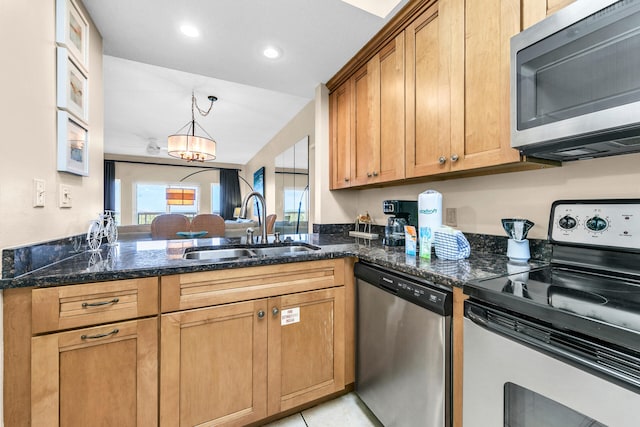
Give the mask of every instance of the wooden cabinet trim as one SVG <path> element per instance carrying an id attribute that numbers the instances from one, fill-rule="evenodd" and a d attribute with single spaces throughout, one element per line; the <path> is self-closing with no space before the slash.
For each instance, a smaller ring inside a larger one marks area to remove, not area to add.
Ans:
<path id="1" fill-rule="evenodd" d="M 462 288 L 454 287 L 453 292 L 452 336 L 452 388 L 453 410 L 452 418 L 454 427 L 462 427 L 463 403 L 463 361 L 464 339 L 463 327 L 464 323 L 464 301 L 469 297 L 463 293 Z"/>
<path id="2" fill-rule="evenodd" d="M 166 276 L 161 278 L 161 300 L 162 312 L 167 312 L 229 303 L 237 301 L 248 300 L 336 286 L 341 285 L 344 262 L 343 258 L 335 260 L 324 260 L 266 266 L 251 267 L 240 269 L 219 270 L 208 272 L 190 273 L 173 276 Z"/>

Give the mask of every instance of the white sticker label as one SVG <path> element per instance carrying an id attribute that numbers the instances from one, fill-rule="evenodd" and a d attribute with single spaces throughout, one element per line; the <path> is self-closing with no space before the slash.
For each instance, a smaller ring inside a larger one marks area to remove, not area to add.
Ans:
<path id="1" fill-rule="evenodd" d="M 299 306 L 294 308 L 286 309 L 281 311 L 281 324 L 282 326 L 300 322 L 300 310 Z"/>

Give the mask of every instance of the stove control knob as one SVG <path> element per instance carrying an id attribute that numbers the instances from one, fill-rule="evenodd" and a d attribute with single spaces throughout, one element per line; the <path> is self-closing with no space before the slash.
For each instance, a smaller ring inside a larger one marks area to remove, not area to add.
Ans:
<path id="1" fill-rule="evenodd" d="M 586 221 L 586 225 L 587 229 L 597 232 L 603 231 L 607 228 L 608 224 L 606 220 L 598 216 L 593 216 L 595 217 L 590 218 Z"/>
<path id="2" fill-rule="evenodd" d="M 561 229 L 570 230 L 576 227 L 577 223 L 576 219 L 568 215 L 565 215 L 557 222 Z"/>

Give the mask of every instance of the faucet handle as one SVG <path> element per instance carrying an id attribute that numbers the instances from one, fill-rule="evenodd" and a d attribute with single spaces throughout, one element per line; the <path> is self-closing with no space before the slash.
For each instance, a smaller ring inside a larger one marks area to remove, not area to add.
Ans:
<path id="1" fill-rule="evenodd" d="M 247 244 L 253 244 L 254 242 L 254 229 L 250 227 L 246 229 L 246 236 Z"/>
<path id="2" fill-rule="evenodd" d="M 274 234 L 274 243 L 281 243 L 280 237 L 280 233 L 279 231 L 275 231 Z"/>

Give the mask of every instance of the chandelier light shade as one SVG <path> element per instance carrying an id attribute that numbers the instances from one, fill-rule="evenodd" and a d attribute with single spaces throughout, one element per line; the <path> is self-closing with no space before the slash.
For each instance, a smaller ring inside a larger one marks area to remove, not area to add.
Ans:
<path id="1" fill-rule="evenodd" d="M 168 154 L 173 157 L 181 159 L 190 162 L 196 161 L 203 162 L 216 159 L 216 142 L 195 120 L 195 116 L 194 112 L 196 108 L 202 116 L 208 115 L 214 103 L 217 99 L 215 96 L 207 96 L 211 104 L 206 112 L 199 108 L 194 94 L 192 92 L 192 120 L 174 134 L 168 137 Z M 196 126 L 201 134 L 196 136 Z"/>
<path id="2" fill-rule="evenodd" d="M 183 188 L 166 188 L 166 201 L 168 205 L 194 205 L 195 201 L 195 189 Z"/>

